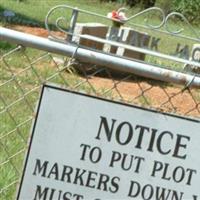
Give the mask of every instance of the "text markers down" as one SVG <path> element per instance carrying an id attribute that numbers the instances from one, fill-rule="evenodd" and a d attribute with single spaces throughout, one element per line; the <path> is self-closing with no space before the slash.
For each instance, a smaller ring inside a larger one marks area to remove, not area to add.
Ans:
<path id="1" fill-rule="evenodd" d="M 200 151 L 200 133 L 199 135 L 200 125 L 199 121 L 161 113 L 129 105 L 123 104 L 69 91 L 55 87 L 46 85 L 43 89 L 39 104 L 35 122 L 33 127 L 31 139 L 23 174 L 17 197 L 18 200 L 41 200 L 45 199 L 52 200 L 74 200 L 125 199 L 129 200 L 134 199 L 155 200 L 160 199 L 167 200 L 178 200 L 189 199 L 196 200 L 200 199 L 200 176 L 199 172 L 200 166 L 200 158 L 198 155 Z"/>

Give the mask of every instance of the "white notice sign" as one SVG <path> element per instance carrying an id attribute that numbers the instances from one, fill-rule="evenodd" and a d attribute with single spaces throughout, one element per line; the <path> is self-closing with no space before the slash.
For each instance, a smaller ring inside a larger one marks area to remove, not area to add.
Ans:
<path id="1" fill-rule="evenodd" d="M 17 198 L 19 200 L 101 200 L 110 199 L 130 200 L 134 199 L 151 200 L 200 200 L 200 159 L 199 155 L 200 149 L 200 125 L 199 121 L 174 116 L 132 106 L 105 100 L 69 91 L 51 86 L 44 86 L 37 113 L 32 133 L 30 145 L 25 164 L 24 171 Z"/>

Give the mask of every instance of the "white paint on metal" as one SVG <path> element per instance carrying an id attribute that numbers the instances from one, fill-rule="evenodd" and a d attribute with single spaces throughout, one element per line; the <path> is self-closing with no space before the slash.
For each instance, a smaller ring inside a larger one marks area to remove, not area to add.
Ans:
<path id="1" fill-rule="evenodd" d="M 171 70 L 152 65 L 145 63 L 127 59 L 120 57 L 115 56 L 101 52 L 94 51 L 90 49 L 87 49 L 79 47 L 70 43 L 65 43 L 57 41 L 53 41 L 48 39 L 16 31 L 0 27 L 0 40 L 5 40 L 9 42 L 22 45 L 26 47 L 30 47 L 35 48 L 53 53 L 62 54 L 60 55 L 70 56 L 74 55 L 75 58 L 83 62 L 88 62 L 92 64 L 96 64 L 100 66 L 105 66 L 109 68 L 117 70 L 131 73 L 153 79 L 179 84 L 186 85 L 190 84 L 191 87 L 200 87 L 200 77 Z M 190 61 L 189 63 L 193 65 L 200 64 L 196 62 Z"/>
<path id="2" fill-rule="evenodd" d="M 200 125 L 199 121 L 191 120 L 188 119 L 131 106 L 104 100 L 77 93 L 66 91 L 62 89 L 51 86 L 45 86 L 43 92 L 33 130 L 24 172 L 17 200 L 34 199 L 50 199 L 54 200 L 69 199 L 83 199 L 87 200 L 106 199 L 144 199 L 155 200 L 164 195 L 163 199 L 184 199 L 196 200 L 200 195 L 199 184 L 200 186 L 200 160 L 198 156 L 200 151 L 199 140 L 199 131 Z"/>

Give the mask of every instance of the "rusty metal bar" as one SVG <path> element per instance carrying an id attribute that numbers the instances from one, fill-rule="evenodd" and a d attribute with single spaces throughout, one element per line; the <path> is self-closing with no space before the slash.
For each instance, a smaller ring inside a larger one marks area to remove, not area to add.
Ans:
<path id="1" fill-rule="evenodd" d="M 80 61 L 98 65 L 101 66 L 105 66 L 112 69 L 135 74 L 141 76 L 158 80 L 184 85 L 188 85 L 200 88 L 200 77 L 182 73 L 167 69 L 161 68 L 148 64 L 136 61 L 130 60 L 120 57 L 115 56 L 101 52 L 94 51 L 90 49 L 87 49 L 73 45 L 70 43 L 61 43 L 56 41 L 52 41 L 48 39 L 35 36 L 29 34 L 23 33 L 5 28 L 0 28 L 0 40 L 5 40 L 12 43 L 19 44 L 24 46 L 38 49 L 66 56 L 73 56 Z"/>

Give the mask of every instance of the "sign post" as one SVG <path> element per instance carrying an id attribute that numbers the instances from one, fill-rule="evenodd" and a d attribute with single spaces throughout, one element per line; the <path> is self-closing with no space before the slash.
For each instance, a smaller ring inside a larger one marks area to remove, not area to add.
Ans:
<path id="1" fill-rule="evenodd" d="M 196 200 L 200 199 L 200 192 L 199 188 L 200 182 L 200 159 L 198 155 L 200 151 L 200 135 L 199 133 L 200 125 L 199 121 L 166 114 L 133 106 L 110 101 L 62 89 L 52 86 L 44 85 L 33 129 L 22 178 L 17 197 L 18 200 L 78 200 L 87 199 L 93 200 L 116 199 L 137 199 L 152 200 L 161 199 L 178 200 L 189 199 Z"/>

